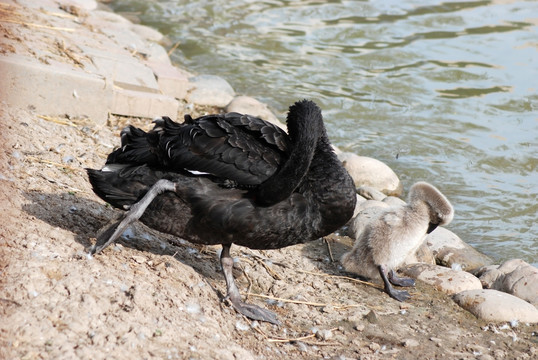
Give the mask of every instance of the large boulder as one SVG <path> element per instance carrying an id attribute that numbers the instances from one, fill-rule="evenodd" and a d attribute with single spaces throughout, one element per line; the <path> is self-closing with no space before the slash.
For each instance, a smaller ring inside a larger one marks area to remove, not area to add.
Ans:
<path id="1" fill-rule="evenodd" d="M 453 296 L 454 301 L 463 308 L 474 314 L 478 318 L 488 321 L 500 322 L 509 321 L 518 321 L 528 323 L 538 323 L 538 309 L 527 302 L 517 297 L 500 291 L 489 289 L 472 290 L 464 291 Z"/>
<path id="2" fill-rule="evenodd" d="M 448 268 L 436 265 L 426 264 L 413 264 L 399 269 L 406 275 L 415 278 L 428 284 L 434 286 L 437 290 L 442 291 L 448 294 L 453 294 L 468 290 L 483 289 L 480 280 L 472 274 L 462 271 L 458 271 Z"/>
<path id="3" fill-rule="evenodd" d="M 449 267 L 460 267 L 466 271 L 471 271 L 483 266 L 493 264 L 493 260 L 487 256 L 479 252 L 459 238 L 456 234 L 447 229 L 442 227 L 438 227 L 426 237 L 426 243 L 430 248 L 435 256 L 438 264 Z"/>
<path id="4" fill-rule="evenodd" d="M 279 121 L 277 117 L 273 113 L 267 106 L 266 104 L 262 103 L 256 99 L 248 96 L 237 96 L 226 106 L 225 111 L 228 112 L 234 112 L 251 115 L 262 119 L 270 122 L 278 126 L 283 129 L 286 129 L 286 125 Z"/>
<path id="5" fill-rule="evenodd" d="M 378 160 L 369 157 L 359 156 L 355 154 L 347 152 L 342 152 L 337 155 L 353 179 L 356 187 L 366 186 L 370 186 L 380 191 L 386 195 L 399 196 L 402 194 L 403 187 L 398 177 L 390 167 Z"/>
<path id="6" fill-rule="evenodd" d="M 496 266 L 484 267 L 479 273 L 480 279 L 484 288 L 494 289 L 508 293 L 518 297 L 538 307 L 538 268 L 531 265 L 520 259 L 513 259 L 505 262 L 501 265 L 497 267 Z"/>

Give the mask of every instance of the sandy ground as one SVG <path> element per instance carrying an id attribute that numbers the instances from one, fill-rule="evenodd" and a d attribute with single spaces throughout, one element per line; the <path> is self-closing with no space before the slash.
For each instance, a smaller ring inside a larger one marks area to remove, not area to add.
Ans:
<path id="1" fill-rule="evenodd" d="M 476 358 L 521 359 L 538 357 L 538 327 L 525 324 L 486 324 L 460 308 L 446 295 L 419 283 L 410 302 L 402 304 L 391 299 L 377 288 L 344 277 L 337 260 L 351 244 L 350 238 L 334 235 L 326 239 L 275 251 L 255 251 L 235 246 L 237 282 L 244 293 L 250 292 L 249 301 L 274 310 L 284 325 L 280 327 L 248 321 L 220 300 L 226 289 L 217 256 L 218 247 L 201 247 L 151 230 L 138 223 L 121 242 L 93 258 L 85 254 L 99 229 L 120 214 L 98 199 L 91 190 L 83 168 L 102 166 L 108 153 L 119 144 L 118 134 L 126 119 L 114 120 L 101 127 L 85 121 L 43 117 L 29 110 L 11 109 L 3 104 L 1 114 L 0 191 L 1 210 L 0 245 L 0 358 L 45 359 L 49 358 L 118 359 L 147 358 L 209 359 L 288 358 L 312 359 L 321 358 L 472 359 Z M 130 122 L 147 129 L 151 126 L 149 120 L 131 118 Z"/>

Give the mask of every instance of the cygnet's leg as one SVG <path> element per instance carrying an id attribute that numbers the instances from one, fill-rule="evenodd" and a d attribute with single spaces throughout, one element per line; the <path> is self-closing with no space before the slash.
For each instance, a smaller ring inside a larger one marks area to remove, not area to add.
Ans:
<path id="1" fill-rule="evenodd" d="M 220 260 L 223 272 L 225 277 L 227 288 L 227 294 L 225 299 L 228 299 L 231 303 L 235 310 L 249 318 L 254 320 L 265 321 L 273 324 L 280 325 L 280 323 L 277 319 L 276 314 L 268 310 L 262 308 L 255 305 L 242 302 L 241 299 L 240 293 L 235 283 L 232 271 L 233 267 L 233 259 L 230 254 L 231 245 L 223 245 Z"/>
<path id="2" fill-rule="evenodd" d="M 399 277 L 397 275 L 395 271 L 391 269 L 388 274 L 388 278 L 390 282 L 394 285 L 405 287 L 410 287 L 415 286 L 415 280 L 411 278 Z"/>
<path id="3" fill-rule="evenodd" d="M 378 269 L 381 277 L 383 279 L 385 292 L 395 299 L 402 302 L 409 299 L 411 297 L 409 293 L 407 291 L 403 290 L 395 290 L 392 286 L 389 280 L 388 275 L 389 277 L 388 272 L 389 272 L 386 266 L 384 265 L 378 265 Z"/>
<path id="4" fill-rule="evenodd" d="M 90 254 L 96 254 L 102 251 L 118 238 L 127 228 L 131 224 L 136 221 L 142 216 L 146 209 L 157 196 L 167 191 L 176 191 L 176 186 L 172 181 L 161 179 L 154 184 L 141 200 L 131 206 L 129 211 L 126 213 L 124 219 L 115 223 L 108 228 L 99 236 L 95 245 L 90 250 Z"/>

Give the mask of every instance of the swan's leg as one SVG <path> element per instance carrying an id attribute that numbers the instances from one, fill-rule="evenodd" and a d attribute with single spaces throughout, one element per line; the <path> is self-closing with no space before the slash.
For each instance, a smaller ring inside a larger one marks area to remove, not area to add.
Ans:
<path id="1" fill-rule="evenodd" d="M 384 265 L 379 265 L 378 268 L 380 275 L 383 280 L 385 288 L 384 287 L 385 292 L 395 299 L 402 302 L 409 299 L 411 297 L 409 293 L 407 291 L 403 290 L 395 290 L 392 286 L 389 280 L 388 275 L 389 277 L 388 272 L 389 272 L 386 266 Z"/>
<path id="2" fill-rule="evenodd" d="M 225 277 L 227 288 L 227 294 L 225 299 L 228 299 L 231 303 L 235 310 L 247 317 L 254 320 L 265 321 L 273 324 L 280 325 L 280 323 L 274 313 L 270 311 L 254 305 L 245 303 L 241 301 L 240 293 L 235 283 L 232 271 L 233 267 L 233 259 L 230 254 L 231 245 L 223 245 L 220 260 L 223 272 Z"/>
<path id="3" fill-rule="evenodd" d="M 406 287 L 410 287 L 415 286 L 415 280 L 411 278 L 399 277 L 397 275 L 395 271 L 391 269 L 388 274 L 388 278 L 390 282 L 394 285 L 396 285 Z"/>
<path id="4" fill-rule="evenodd" d="M 90 254 L 96 254 L 103 250 L 119 237 L 127 228 L 131 224 L 136 221 L 142 216 L 146 209 L 157 196 L 167 191 L 176 191 L 176 186 L 172 181 L 161 179 L 154 184 L 141 200 L 131 206 L 129 210 L 121 221 L 115 223 L 108 228 L 99 236 L 95 245 L 90 250 Z"/>

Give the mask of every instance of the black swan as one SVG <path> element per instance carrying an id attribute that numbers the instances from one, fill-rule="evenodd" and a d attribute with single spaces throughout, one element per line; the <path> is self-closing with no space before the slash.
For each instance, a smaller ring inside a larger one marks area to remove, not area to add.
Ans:
<path id="1" fill-rule="evenodd" d="M 303 100 L 291 105 L 287 118 L 288 134 L 276 126 L 261 119 L 236 113 L 204 116 L 194 120 L 187 115 L 183 124 L 178 124 L 167 118 L 157 119 L 153 130 L 147 133 L 131 126 L 121 132 L 121 147 L 110 154 L 103 170 L 87 169 L 94 193 L 115 207 L 128 211 L 123 219 L 109 227 L 98 239 L 91 252 L 98 253 L 119 237 L 132 222 L 138 220 L 156 230 L 178 236 L 194 243 L 205 244 L 222 244 L 221 263 L 227 286 L 227 298 L 237 311 L 252 319 L 279 324 L 274 313 L 260 307 L 242 302 L 232 274 L 233 260 L 230 254 L 230 245 L 235 244 L 254 249 L 276 249 L 317 239 L 333 232 L 345 224 L 352 216 L 355 207 L 356 197 L 353 181 L 332 150 L 323 122 L 321 111 L 313 101 Z"/>
<path id="2" fill-rule="evenodd" d="M 407 205 L 384 210 L 375 218 L 368 223 L 358 237 L 351 251 L 343 255 L 342 262 L 346 270 L 370 278 L 380 275 L 384 283 L 385 292 L 398 301 L 405 301 L 411 297 L 406 290 L 395 290 L 390 284 L 402 286 L 414 286 L 414 280 L 410 278 L 399 278 L 394 271 L 403 263 L 407 256 L 415 252 L 422 243 L 426 235 L 432 232 L 438 226 L 450 223 L 454 214 L 453 207 L 442 193 L 435 187 L 425 182 L 416 182 L 409 191 L 409 201 Z"/>

